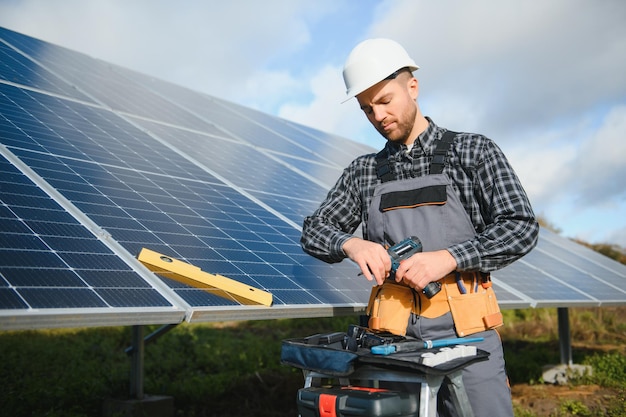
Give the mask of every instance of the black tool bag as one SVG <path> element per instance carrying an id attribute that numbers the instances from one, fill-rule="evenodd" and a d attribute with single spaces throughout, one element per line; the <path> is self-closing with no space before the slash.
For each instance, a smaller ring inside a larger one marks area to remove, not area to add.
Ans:
<path id="1" fill-rule="evenodd" d="M 372 365 L 389 369 L 410 370 L 426 374 L 441 375 L 448 374 L 476 362 L 488 359 L 489 353 L 480 349 L 476 349 L 476 354 L 470 357 L 456 358 L 433 366 L 425 365 L 422 359 L 422 353 L 437 353 L 444 349 L 418 349 L 385 355 L 372 354 L 370 348 L 376 346 L 392 343 L 397 344 L 404 342 L 411 343 L 407 338 L 401 336 L 373 331 L 359 326 L 351 325 L 347 333 L 341 332 L 314 335 L 304 338 L 283 340 L 281 350 L 281 363 L 302 369 L 338 377 L 351 375 L 359 365 Z"/>
<path id="2" fill-rule="evenodd" d="M 344 376 L 354 372 L 354 361 L 360 356 L 355 352 L 345 349 L 345 345 L 348 335 L 344 332 L 336 332 L 338 333 L 320 334 L 313 335 L 305 338 L 283 340 L 281 348 L 281 363 L 298 368 L 322 373 L 335 376 Z"/>

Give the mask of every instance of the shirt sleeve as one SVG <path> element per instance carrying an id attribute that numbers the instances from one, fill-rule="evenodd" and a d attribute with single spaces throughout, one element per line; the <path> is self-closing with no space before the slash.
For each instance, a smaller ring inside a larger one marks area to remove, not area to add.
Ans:
<path id="1" fill-rule="evenodd" d="M 356 160 L 344 170 L 342 175 L 327 195 L 325 199 L 314 213 L 304 219 L 301 240 L 301 246 L 305 252 L 328 263 L 334 263 L 343 260 L 346 256 L 342 248 L 343 244 L 354 235 L 352 234 L 361 222 L 361 198 L 356 183 L 354 174 L 357 162 Z"/>
<path id="2" fill-rule="evenodd" d="M 502 268 L 528 253 L 536 245 L 539 227 L 528 198 L 518 178 L 503 152 L 493 141 L 487 140 L 476 159 L 473 191 L 474 203 L 482 218 L 484 225 L 474 239 L 451 246 L 448 250 L 456 260 L 458 270 L 477 270 L 489 272 Z"/>

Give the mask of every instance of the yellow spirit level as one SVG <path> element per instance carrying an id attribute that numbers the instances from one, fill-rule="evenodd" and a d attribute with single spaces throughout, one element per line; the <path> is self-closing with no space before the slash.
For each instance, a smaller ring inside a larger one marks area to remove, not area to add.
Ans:
<path id="1" fill-rule="evenodd" d="M 148 249 L 142 248 L 137 258 L 141 262 L 149 269 L 156 274 L 178 281 L 196 288 L 211 290 L 212 293 L 227 299 L 233 299 L 242 304 L 248 305 L 259 304 L 267 306 L 271 306 L 273 302 L 271 293 L 250 286 L 226 277 L 216 274 L 211 274 L 203 271 L 198 267 Z"/>

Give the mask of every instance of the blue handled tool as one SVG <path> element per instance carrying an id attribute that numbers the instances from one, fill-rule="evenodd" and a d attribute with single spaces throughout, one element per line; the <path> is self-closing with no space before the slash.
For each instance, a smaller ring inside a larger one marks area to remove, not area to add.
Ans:
<path id="1" fill-rule="evenodd" d="M 474 338 L 458 338 L 422 341 L 412 341 L 390 344 L 380 345 L 371 347 L 371 353 L 379 355 L 387 355 L 398 352 L 405 351 L 410 351 L 420 349 L 427 349 L 443 347 L 461 344 L 481 342 L 485 339 L 481 337 Z"/>

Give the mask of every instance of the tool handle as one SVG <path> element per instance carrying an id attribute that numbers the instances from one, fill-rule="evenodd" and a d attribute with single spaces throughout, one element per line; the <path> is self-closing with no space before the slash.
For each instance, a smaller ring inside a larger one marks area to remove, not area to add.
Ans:
<path id="1" fill-rule="evenodd" d="M 390 355 L 388 354 L 399 352 L 414 351 L 425 348 L 425 342 L 419 341 L 404 341 L 406 342 L 393 343 L 375 346 L 370 349 L 373 354 L 384 355 Z"/>
<path id="2" fill-rule="evenodd" d="M 380 355 L 389 355 L 396 352 L 396 345 L 386 344 L 388 345 L 380 345 L 371 347 L 371 351 L 373 354 Z"/>
<path id="3" fill-rule="evenodd" d="M 473 338 L 458 338 L 422 341 L 413 341 L 373 346 L 370 349 L 372 354 L 381 355 L 389 355 L 393 353 L 405 351 L 414 351 L 420 349 L 428 349 L 444 347 L 462 344 L 480 342 L 484 340 L 483 336 Z"/>
<path id="4" fill-rule="evenodd" d="M 454 338 L 450 339 L 430 340 L 424 342 L 424 347 L 428 349 L 432 348 L 436 348 L 443 347 L 460 344 L 480 342 L 485 339 L 482 337 L 478 337 L 474 338 Z"/>

